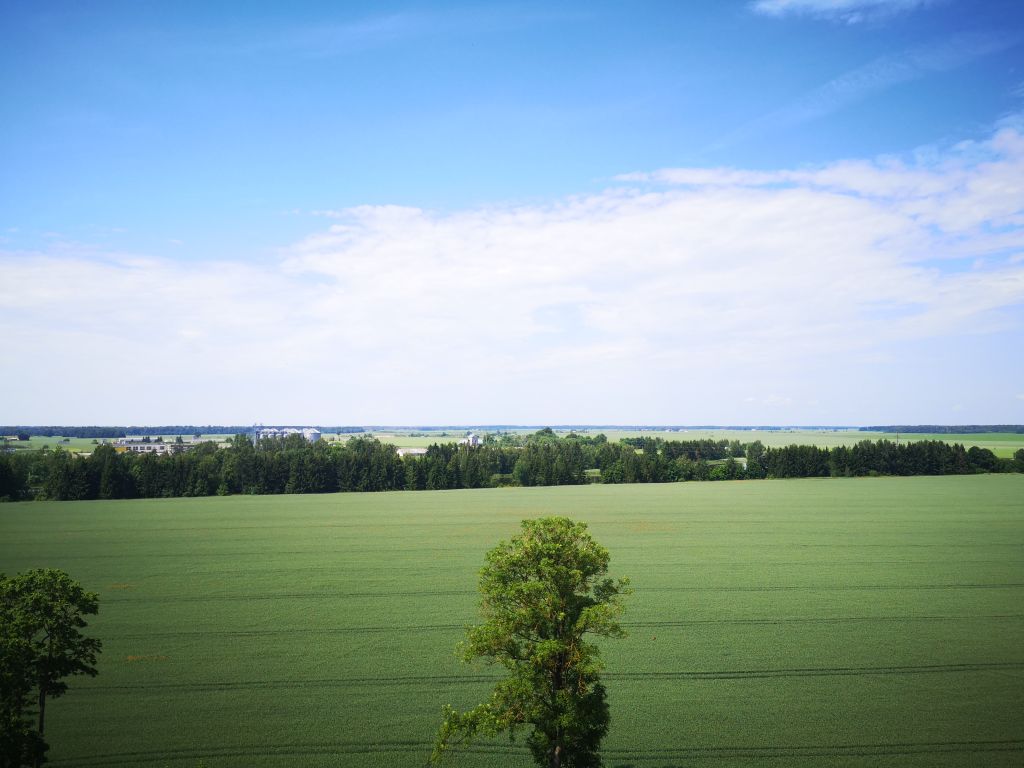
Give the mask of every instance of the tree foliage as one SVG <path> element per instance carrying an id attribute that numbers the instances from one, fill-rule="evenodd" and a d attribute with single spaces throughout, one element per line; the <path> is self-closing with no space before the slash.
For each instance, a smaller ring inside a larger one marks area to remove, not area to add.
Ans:
<path id="1" fill-rule="evenodd" d="M 759 442 L 744 443 L 734 440 L 664 440 L 658 437 L 626 438 L 616 444 L 598 436 L 569 434 L 562 438 L 549 429 L 529 435 L 503 434 L 479 447 L 446 443 L 429 446 L 425 455 L 400 457 L 395 446 L 362 435 L 341 443 L 318 442 L 310 444 L 299 435 L 253 441 L 246 435 L 236 435 L 226 449 L 208 441 L 181 452 L 158 455 L 147 453 L 119 453 L 110 445 L 99 445 L 85 458 L 61 449 L 0 453 L 0 501 L 33 499 L 64 500 L 357 491 L 430 490 L 491 487 L 502 485 L 541 486 L 579 484 L 587 482 L 631 483 L 869 475 L 934 475 L 1024 471 L 1024 458 L 999 458 L 987 449 L 935 441 L 894 442 L 883 440 L 829 448 L 801 445 L 767 448 Z"/>
<path id="2" fill-rule="evenodd" d="M 489 700 L 464 713 L 447 705 L 431 759 L 436 764 L 453 745 L 467 743 L 479 735 L 494 735 L 508 730 L 513 737 L 520 726 L 532 729 L 525 740 L 538 765 L 554 768 L 592 768 L 601 765 L 599 746 L 608 729 L 609 711 L 599 673 L 602 667 L 598 648 L 587 636 L 624 637 L 618 618 L 622 609 L 621 597 L 629 592 L 627 579 L 608 579 L 609 552 L 589 535 L 586 524 L 555 517 L 523 521 L 521 534 L 487 552 L 479 583 L 483 623 L 470 629 L 461 653 L 467 662 L 479 658 L 504 667 L 509 675 L 497 684 Z"/>
<path id="3" fill-rule="evenodd" d="M 0 678 L 2 692 L 0 696 L 0 768 L 42 764 L 47 747 L 44 740 L 46 700 L 64 695 L 68 687 L 64 679 L 76 675 L 97 675 L 96 660 L 102 643 L 79 632 L 87 626 L 84 617 L 98 613 L 98 595 L 85 590 L 65 572 L 55 569 L 34 569 L 10 578 L 0 574 Z"/>

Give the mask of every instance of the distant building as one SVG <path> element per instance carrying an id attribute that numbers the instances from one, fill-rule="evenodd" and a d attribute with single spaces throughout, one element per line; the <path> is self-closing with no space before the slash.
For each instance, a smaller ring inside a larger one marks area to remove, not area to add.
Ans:
<path id="1" fill-rule="evenodd" d="M 425 455 L 429 449 L 425 448 L 397 448 L 397 453 L 400 457 Z"/>
<path id="2" fill-rule="evenodd" d="M 300 429 L 288 427 L 287 428 L 259 427 L 255 427 L 253 433 L 254 440 L 278 438 L 284 438 L 294 434 L 302 435 L 308 442 L 313 443 L 317 442 L 321 439 L 322 435 L 320 431 L 314 428 L 306 428 Z"/>
<path id="3" fill-rule="evenodd" d="M 471 432 L 465 437 L 457 442 L 461 445 L 465 445 L 475 447 L 482 445 L 483 441 L 479 436 Z"/>
<path id="4" fill-rule="evenodd" d="M 132 436 L 114 440 L 114 450 L 120 453 L 128 452 L 135 453 L 172 454 L 187 451 L 197 443 L 180 443 L 172 441 L 156 441 L 147 437 Z"/>

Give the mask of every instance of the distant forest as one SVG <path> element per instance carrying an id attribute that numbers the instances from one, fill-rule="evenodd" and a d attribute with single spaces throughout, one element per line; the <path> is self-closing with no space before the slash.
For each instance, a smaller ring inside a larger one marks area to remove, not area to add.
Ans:
<path id="1" fill-rule="evenodd" d="M 703 440 L 677 441 L 643 436 L 610 443 L 604 435 L 556 435 L 550 428 L 528 435 L 517 434 L 489 435 L 484 445 L 434 444 L 422 456 L 399 456 L 395 447 L 371 437 L 357 436 L 344 443 L 308 442 L 300 435 L 254 441 L 246 434 L 237 434 L 224 449 L 209 441 L 177 454 L 119 453 L 111 445 L 99 445 L 89 456 L 78 456 L 60 448 L 0 453 L 0 500 L 83 500 L 253 494 L 322 493 L 344 491 L 434 490 L 504 486 L 546 486 L 590 483 L 635 483 L 777 478 L 968 474 L 988 472 L 1024 472 L 1024 449 L 1018 450 L 1013 459 L 998 458 L 988 449 L 934 441 L 903 443 L 865 440 L 851 447 L 820 448 L 804 444 L 773 448 L 756 441 Z"/>
<path id="2" fill-rule="evenodd" d="M 877 432 L 917 434 L 968 434 L 991 433 L 1009 433 L 1024 434 L 1024 425 L 890 425 L 861 427 L 859 431 L 870 431 Z"/>
<path id="3" fill-rule="evenodd" d="M 1024 425 L 890 425 L 855 427 L 843 426 L 741 426 L 703 425 L 680 426 L 676 425 L 653 426 L 649 425 L 556 425 L 557 430 L 591 430 L 600 429 L 635 431 L 721 430 L 774 432 L 789 430 L 847 430 L 857 429 L 861 431 L 916 434 L 955 434 L 1010 433 L 1024 434 Z M 137 435 L 230 435 L 252 432 L 252 425 L 154 425 L 132 426 L 76 426 L 0 425 L 0 435 L 24 435 L 28 436 L 113 439 Z M 482 431 L 500 431 L 534 429 L 539 427 L 525 425 L 468 425 L 402 427 L 398 426 L 327 426 L 296 424 L 295 427 L 315 426 L 324 433 L 353 434 L 389 430 L 426 432 L 475 430 Z"/>
<path id="4" fill-rule="evenodd" d="M 142 426 L 52 426 L 0 425 L 0 435 L 29 435 L 27 436 L 116 439 L 132 435 L 231 435 L 252 432 L 253 426 L 226 425 L 164 425 Z M 360 433 L 365 431 L 363 427 L 344 426 L 346 427 L 323 427 L 321 431 L 344 434 Z"/>

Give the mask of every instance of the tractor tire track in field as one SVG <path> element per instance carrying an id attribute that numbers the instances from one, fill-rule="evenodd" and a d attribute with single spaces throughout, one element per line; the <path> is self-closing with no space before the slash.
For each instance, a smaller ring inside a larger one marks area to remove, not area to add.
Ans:
<path id="1" fill-rule="evenodd" d="M 700 747 L 627 749 L 606 749 L 601 752 L 608 760 L 639 761 L 714 760 L 744 758 L 772 761 L 797 758 L 838 757 L 906 756 L 936 754 L 971 754 L 1024 752 L 1024 740 L 965 740 L 961 741 L 809 745 Z M 70 760 L 57 759 L 49 761 L 52 765 L 96 766 L 141 764 L 170 760 L 179 761 L 213 758 L 249 757 L 254 755 L 297 756 L 393 753 L 418 753 L 426 755 L 432 747 L 432 741 L 395 741 L 370 742 L 326 742 L 258 745 L 245 749 L 227 747 L 189 748 L 97 754 Z M 525 749 L 504 745 L 479 744 L 458 748 L 453 752 L 493 756 L 528 755 Z"/>
<path id="2" fill-rule="evenodd" d="M 1024 588 L 1024 583 L 949 583 L 947 584 L 910 584 L 836 585 L 781 585 L 720 587 L 710 586 L 672 586 L 636 588 L 637 592 L 779 592 L 804 591 L 814 592 L 843 591 L 892 591 L 915 590 L 989 589 L 1009 589 Z"/>
<path id="3" fill-rule="evenodd" d="M 411 553 L 415 552 L 452 554 L 452 547 L 375 547 L 371 548 L 351 548 L 326 550 L 322 548 L 291 550 L 247 550 L 199 552 L 189 552 L 188 559 L 211 558 L 227 558 L 245 556 L 265 558 L 269 555 L 305 555 L 322 556 L 328 553 L 335 557 L 341 555 Z M 833 543 L 811 544 L 760 544 L 755 542 L 743 544 L 746 549 L 796 550 L 815 549 L 845 550 L 850 549 L 985 549 L 1000 548 L 1024 549 L 1024 543 L 1002 542 L 923 544 L 917 543 L 885 544 L 855 544 Z M 125 553 L 110 553 L 68 554 L 63 556 L 63 560 L 116 560 L 136 557 L 138 553 L 133 550 Z M 700 544 L 680 544 L 673 545 L 676 550 L 690 549 L 709 550 L 734 549 L 734 545 Z M 162 558 L 180 560 L 182 555 L 177 552 L 153 552 L 145 554 L 148 559 Z M 632 551 L 647 552 L 645 547 L 617 546 L 616 552 Z M 474 548 L 473 555 L 479 554 Z M 909 562 L 902 560 L 895 562 Z"/>
<path id="4" fill-rule="evenodd" d="M 741 746 L 622 750 L 613 749 L 603 750 L 602 754 L 610 758 L 633 761 L 675 760 L 706 760 L 744 758 L 767 760 L 822 757 L 910 756 L 916 755 L 953 753 L 970 754 L 1001 752 L 1024 752 L 1024 740 L 996 740 L 990 741 L 967 740 L 940 742 L 907 742 L 887 744 L 821 745 L 791 745 L 772 747 L 745 747 Z"/>
<path id="5" fill-rule="evenodd" d="M 413 591 L 306 592 L 226 595 L 145 595 L 141 593 L 131 598 L 106 598 L 104 603 L 196 603 L 203 602 L 314 599 L 378 598 L 399 597 L 461 596 L 478 594 L 476 590 L 419 590 Z M 757 586 L 673 586 L 636 588 L 635 592 L 724 592 L 728 593 L 789 592 L 880 591 L 938 590 L 972 589 L 1024 589 L 1023 583 L 988 583 L 884 585 L 779 585 Z"/>
<path id="6" fill-rule="evenodd" d="M 996 614 L 955 616 L 937 615 L 821 617 L 767 618 L 741 618 L 696 620 L 619 622 L 625 628 L 671 628 L 696 626 L 739 625 L 769 626 L 776 625 L 803 625 L 859 623 L 949 622 L 963 621 L 1024 620 L 1024 614 Z M 276 629 L 254 629 L 164 632 L 119 634 L 117 640 L 140 640 L 178 638 L 231 637 L 256 637 L 336 635 L 421 632 L 461 630 L 472 624 L 475 618 L 462 623 L 391 626 L 386 625 L 372 626 Z"/>
<path id="7" fill-rule="evenodd" d="M 865 667 L 784 668 L 774 669 L 722 671 L 668 671 L 646 672 L 605 672 L 604 677 L 608 679 L 643 680 L 710 680 L 733 679 L 755 679 L 801 677 L 866 676 L 977 672 L 1024 669 L 1024 662 L 991 662 L 936 665 L 912 665 Z"/>
<path id="8" fill-rule="evenodd" d="M 919 560 L 894 559 L 890 560 L 837 560 L 768 561 L 748 560 L 726 561 L 644 561 L 645 568 L 690 569 L 697 567 L 736 567 L 740 566 L 777 567 L 815 567 L 824 565 L 833 566 L 924 565 L 948 565 L 948 559 Z M 361 576 L 365 574 L 365 566 L 360 562 L 344 563 L 325 565 L 305 565 L 266 568 L 257 566 L 224 568 L 190 569 L 188 574 L 190 578 L 201 576 L 243 576 L 249 579 L 255 575 L 263 576 L 318 573 L 333 574 L 349 572 L 357 573 Z M 957 564 L 988 565 L 1017 565 L 1018 559 L 960 559 Z M 158 571 L 142 574 L 141 578 L 181 578 L 181 571 Z M 417 561 L 412 563 L 394 563 L 410 570 L 423 568 L 423 564 Z M 437 550 L 451 554 L 448 550 Z"/>
<path id="9" fill-rule="evenodd" d="M 264 630 L 260 629 L 236 630 L 186 631 L 122 634 L 118 635 L 118 640 L 143 640 L 163 638 L 243 637 L 265 637 L 307 635 L 370 634 L 387 633 L 402 634 L 410 632 L 448 631 L 465 629 L 470 622 L 460 624 L 437 624 L 398 626 L 374 626 L 282 629 Z"/>
<path id="10" fill-rule="evenodd" d="M 217 550 L 208 552 L 189 552 L 188 556 L 189 560 L 211 558 L 228 559 L 238 557 L 257 557 L 264 560 L 268 555 L 279 556 L 290 556 L 303 555 L 321 557 L 329 554 L 334 557 L 340 555 L 425 552 L 450 554 L 452 549 L 440 547 L 385 548 L 376 548 L 335 550 L 317 549 L 285 550 L 252 550 L 230 551 Z M 70 554 L 63 557 L 64 560 L 103 560 L 132 558 L 136 556 L 135 552 L 120 553 Z M 182 556 L 176 552 L 146 552 L 146 559 L 155 559 L 159 558 L 180 560 Z"/>
<path id="11" fill-rule="evenodd" d="M 182 603 L 263 601 L 305 599 L 330 599 L 404 597 L 462 596 L 479 594 L 476 590 L 415 590 L 411 591 L 316 592 L 272 593 L 264 594 L 215 595 L 175 595 L 153 596 L 140 594 L 132 598 L 108 598 L 103 601 L 107 604 L 114 603 Z"/>
<path id="12" fill-rule="evenodd" d="M 665 628 L 712 625 L 755 625 L 759 626 L 805 624 L 811 625 L 820 624 L 870 623 L 931 622 L 946 622 L 984 620 L 1024 620 L 1024 614 L 1000 614 L 998 615 L 966 615 L 962 616 L 930 615 L 874 616 L 816 617 L 772 618 L 742 618 L 695 620 L 619 622 L 625 627 L 648 628 Z"/>
<path id="13" fill-rule="evenodd" d="M 718 680 L 815 677 L 969 673 L 1024 669 L 1024 661 L 1013 662 L 963 663 L 959 664 L 858 667 L 824 667 L 699 671 L 605 672 L 604 677 L 610 680 L 634 680 L 647 681 L 670 680 Z M 420 676 L 419 675 L 355 678 L 286 679 L 270 680 L 175 683 L 99 684 L 79 689 L 79 695 L 97 692 L 186 690 L 191 692 L 267 689 L 377 687 L 421 685 L 460 685 L 496 682 L 502 678 L 496 675 Z"/>
<path id="14" fill-rule="evenodd" d="M 643 566 L 650 568 L 679 568 L 690 569 L 697 566 L 730 567 L 744 566 L 771 567 L 835 566 L 920 565 L 935 565 L 948 566 L 948 559 L 926 559 L 918 560 L 896 559 L 858 560 L 748 560 L 655 561 L 643 560 Z M 202 570 L 190 569 L 189 576 L 209 576 L 242 575 L 250 577 L 255 573 L 262 575 L 307 573 L 311 572 L 332 573 L 349 569 L 365 574 L 365 564 L 341 562 L 324 565 L 314 565 L 306 564 L 283 567 L 257 568 L 252 567 L 210 568 Z M 1017 565 L 1017 557 L 1002 559 L 957 559 L 958 565 Z M 180 577 L 182 572 L 172 570 L 145 574 L 147 578 Z M 419 568 L 423 565 L 418 562 L 408 563 L 396 563 L 390 565 L 403 565 L 409 568 Z M 450 554 L 450 550 L 436 549 L 431 552 L 444 552 Z"/>
<path id="15" fill-rule="evenodd" d="M 98 754 L 72 760 L 47 760 L 50 765 L 88 766 L 131 765 L 171 760 L 178 761 L 194 761 L 198 759 L 262 756 L 308 756 L 332 754 L 418 753 L 427 756 L 433 747 L 433 742 L 409 740 L 368 742 L 321 742 L 259 745 L 247 748 L 217 747 L 202 748 L 190 747 Z M 526 749 L 493 744 L 476 744 L 458 748 L 458 752 L 486 755 L 529 755 Z"/>
<path id="16" fill-rule="evenodd" d="M 189 535 L 241 531 L 315 531 L 335 529 L 345 530 L 390 529 L 406 531 L 411 528 L 453 528 L 465 532 L 466 523 L 458 520 L 450 521 L 431 519 L 427 522 L 414 524 L 376 520 L 369 524 L 364 522 L 318 521 L 300 520 L 293 523 L 226 523 L 218 525 L 189 526 L 175 525 L 156 525 L 140 529 L 146 533 L 184 533 Z M 96 528 L 67 528 L 62 531 L 67 534 L 98 534 L 123 533 L 124 529 L 116 527 Z M 874 520 L 860 520 L 888 525 L 916 525 L 919 521 L 914 519 L 891 517 L 880 517 Z M 650 523 L 657 525 L 659 521 L 617 520 L 604 520 L 601 524 L 606 527 L 625 527 L 632 528 L 639 524 Z M 776 527 L 781 524 L 777 517 L 761 518 L 743 518 L 743 524 Z M 719 525 L 722 521 L 717 518 L 685 518 L 682 525 Z M 819 522 L 816 532 L 826 533 L 834 529 L 834 525 L 828 522 Z M 808 520 L 790 520 L 791 524 L 806 530 Z M 623 545 L 622 550 L 644 550 L 643 545 Z M 466 537 L 467 546 L 473 546 L 472 537 Z M 999 516 L 994 520 L 1001 521 L 1006 518 Z"/>

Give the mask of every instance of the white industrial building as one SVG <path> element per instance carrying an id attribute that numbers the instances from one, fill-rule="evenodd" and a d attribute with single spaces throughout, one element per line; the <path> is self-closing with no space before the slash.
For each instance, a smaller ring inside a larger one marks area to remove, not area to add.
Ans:
<path id="1" fill-rule="evenodd" d="M 306 428 L 300 429 L 288 427 L 289 428 L 255 427 L 253 435 L 255 440 L 274 438 L 284 438 L 292 434 L 301 434 L 309 443 L 315 443 L 321 439 L 321 432 L 315 428 Z"/>
<path id="2" fill-rule="evenodd" d="M 184 452 L 194 446 L 195 442 L 181 443 L 173 441 L 157 441 L 147 437 L 139 437 L 134 436 L 116 439 L 113 445 L 116 452 L 167 454 Z"/>

